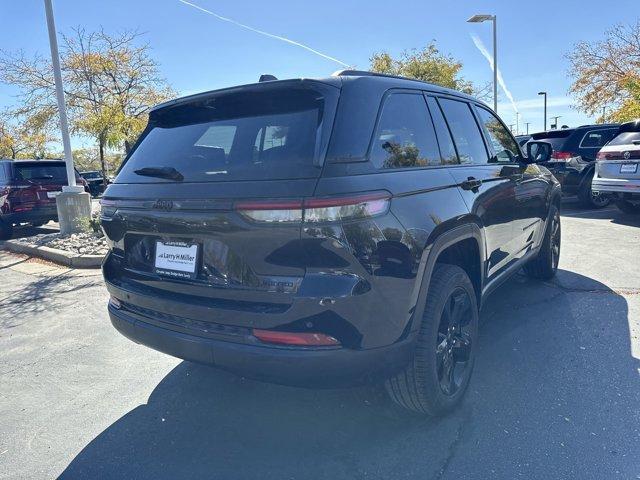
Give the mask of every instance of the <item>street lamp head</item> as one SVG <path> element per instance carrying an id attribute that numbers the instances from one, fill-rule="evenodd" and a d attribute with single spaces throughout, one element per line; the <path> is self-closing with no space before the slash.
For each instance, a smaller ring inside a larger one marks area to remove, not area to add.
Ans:
<path id="1" fill-rule="evenodd" d="M 472 23 L 480 23 L 486 21 L 494 20 L 495 16 L 494 15 L 482 14 L 476 14 L 478 15 L 474 15 L 467 20 L 467 22 Z"/>
<path id="2" fill-rule="evenodd" d="M 548 93 L 545 91 L 540 91 L 542 92 L 538 92 L 538 95 L 545 95 Z"/>

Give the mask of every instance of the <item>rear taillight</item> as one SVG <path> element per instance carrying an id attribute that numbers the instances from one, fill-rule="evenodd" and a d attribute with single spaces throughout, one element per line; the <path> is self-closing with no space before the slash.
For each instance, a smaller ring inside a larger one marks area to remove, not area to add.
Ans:
<path id="1" fill-rule="evenodd" d="M 116 201 L 105 199 L 104 198 L 100 200 L 101 212 L 100 212 L 102 217 L 112 217 L 115 213 L 117 209 L 117 205 Z"/>
<path id="2" fill-rule="evenodd" d="M 32 210 L 35 206 L 38 199 L 39 186 L 35 185 L 12 185 L 6 188 L 8 189 L 6 200 L 8 202 L 10 211 L 15 212 L 20 212 Z"/>
<path id="3" fill-rule="evenodd" d="M 385 213 L 388 209 L 391 197 L 388 192 L 374 192 L 365 194 L 341 197 L 314 198 L 303 200 L 281 201 L 259 201 L 237 202 L 234 208 L 241 214 L 252 221 L 274 223 L 321 223 L 371 217 Z"/>
<path id="4" fill-rule="evenodd" d="M 261 341 L 267 343 L 283 345 L 302 346 L 337 346 L 341 344 L 336 338 L 322 333 L 307 333 L 274 331 L 257 329 L 253 329 L 252 334 Z"/>
<path id="5" fill-rule="evenodd" d="M 252 220 L 260 222 L 279 223 L 300 223 L 303 218 L 303 200 L 292 200 L 290 201 L 259 201 L 237 202 L 234 207 L 240 214 Z"/>
<path id="6" fill-rule="evenodd" d="M 640 159 L 640 151 L 635 150 L 635 151 L 601 151 L 596 155 L 597 160 L 635 160 Z M 625 159 L 625 153 L 629 153 L 628 154 Z"/>
<path id="7" fill-rule="evenodd" d="M 601 151 L 597 153 L 596 158 L 598 160 L 619 160 L 624 159 L 622 152 L 613 151 L 603 152 Z"/>
<path id="8" fill-rule="evenodd" d="M 571 152 L 559 151 L 554 151 L 551 156 L 551 161 L 560 162 L 568 162 L 574 156 Z"/>

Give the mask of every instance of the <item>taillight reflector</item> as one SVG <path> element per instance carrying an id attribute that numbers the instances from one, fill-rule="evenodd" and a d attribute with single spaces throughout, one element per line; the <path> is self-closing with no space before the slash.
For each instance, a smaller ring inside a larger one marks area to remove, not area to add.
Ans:
<path id="1" fill-rule="evenodd" d="M 337 346 L 341 344 L 336 338 L 322 333 L 310 333 L 306 332 L 302 333 L 294 332 L 287 332 L 253 329 L 253 335 L 263 342 L 268 343 L 286 345 L 309 346 Z"/>

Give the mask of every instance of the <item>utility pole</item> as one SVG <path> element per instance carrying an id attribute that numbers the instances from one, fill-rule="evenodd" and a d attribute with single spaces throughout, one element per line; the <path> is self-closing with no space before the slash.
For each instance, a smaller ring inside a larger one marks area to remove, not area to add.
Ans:
<path id="1" fill-rule="evenodd" d="M 68 125 L 57 41 L 53 9 L 51 0 L 44 0 L 52 63 L 60 121 L 61 132 L 65 158 L 67 177 L 67 185 L 62 188 L 62 192 L 56 197 L 56 202 L 61 234 L 77 233 L 83 229 L 83 218 L 89 218 L 91 213 L 91 204 L 90 195 L 84 191 L 84 187 L 76 185 L 75 171 L 73 161 Z"/>
<path id="2" fill-rule="evenodd" d="M 547 129 L 547 93 L 546 91 L 542 91 L 537 94 L 539 95 L 543 95 L 544 97 L 544 131 L 548 130 Z"/>
<path id="3" fill-rule="evenodd" d="M 466 21 L 470 23 L 481 23 L 487 21 L 493 21 L 493 96 L 494 112 L 497 112 L 498 99 L 497 86 L 497 74 L 498 70 L 497 55 L 497 19 L 496 15 L 481 14 L 476 14 Z"/>
<path id="4" fill-rule="evenodd" d="M 530 122 L 527 122 L 525 123 L 526 127 L 526 134 L 529 135 L 529 128 Z"/>

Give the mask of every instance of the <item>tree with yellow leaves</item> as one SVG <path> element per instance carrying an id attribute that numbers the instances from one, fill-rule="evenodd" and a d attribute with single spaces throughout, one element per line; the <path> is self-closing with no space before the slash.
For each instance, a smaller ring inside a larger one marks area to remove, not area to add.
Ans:
<path id="1" fill-rule="evenodd" d="M 573 79 L 570 92 L 576 96 L 578 108 L 590 115 L 600 115 L 599 122 L 610 121 L 622 122 L 640 117 L 640 20 L 631 25 L 618 25 L 606 32 L 606 38 L 602 41 L 592 43 L 580 41 L 567 56 L 570 62 L 570 74 Z M 602 112 L 604 106 L 609 112 L 604 119 Z"/>
<path id="2" fill-rule="evenodd" d="M 44 158 L 47 154 L 47 146 L 53 140 L 46 125 L 36 116 L 25 118 L 16 117 L 11 111 L 0 112 L 0 158 L 8 158 L 12 159 L 27 158 Z"/>
<path id="3" fill-rule="evenodd" d="M 96 140 L 103 175 L 106 180 L 108 172 L 105 156 L 107 147 L 123 147 L 127 152 L 145 125 L 150 107 L 176 95 L 158 73 L 158 64 L 151 58 L 148 45 L 139 43 L 140 33 L 127 31 L 113 36 L 102 31 L 89 32 L 77 27 L 70 36 L 63 35 L 60 52 L 66 100 L 73 133 L 91 137 Z M 16 110 L 18 115 L 37 116 L 53 121 L 57 118 L 57 108 L 55 102 L 55 86 L 50 62 L 41 56 L 26 58 L 23 52 L 12 53 L 0 52 L 0 81 L 20 87 L 19 106 Z"/>
<path id="4" fill-rule="evenodd" d="M 421 50 L 413 50 L 403 51 L 398 58 L 394 58 L 386 52 L 374 53 L 370 59 L 370 71 L 374 72 L 401 76 L 415 79 L 453 89 L 477 96 L 485 100 L 489 92 L 488 84 L 477 89 L 472 83 L 461 76 L 462 64 L 451 56 L 441 53 L 433 41 Z"/>

